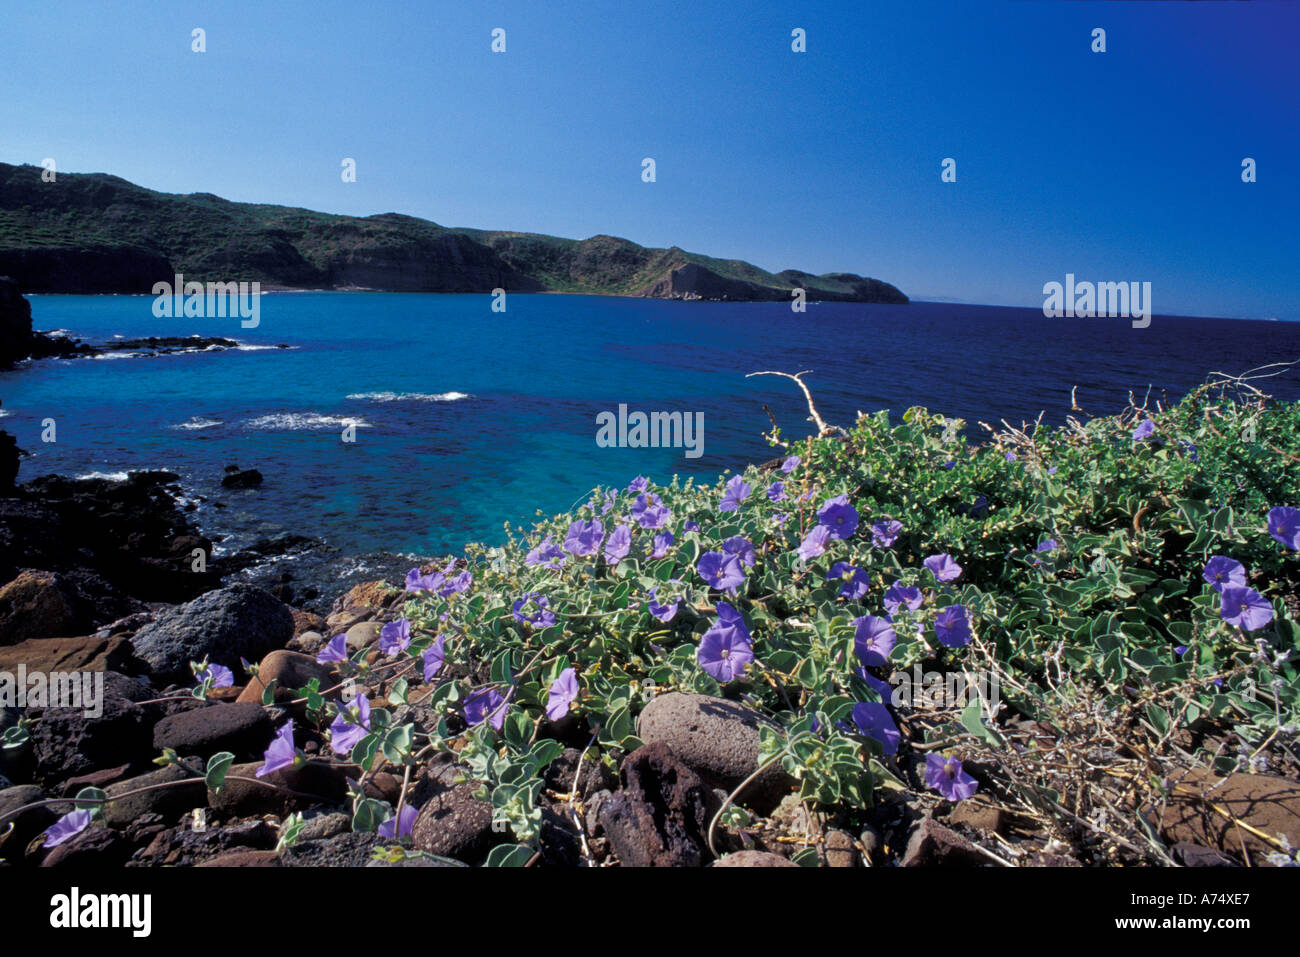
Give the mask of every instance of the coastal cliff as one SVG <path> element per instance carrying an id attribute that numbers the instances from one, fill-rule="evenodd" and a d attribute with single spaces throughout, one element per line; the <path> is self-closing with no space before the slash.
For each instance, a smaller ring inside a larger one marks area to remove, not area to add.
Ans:
<path id="1" fill-rule="evenodd" d="M 672 247 L 658 250 L 604 234 L 580 240 L 528 233 L 455 228 L 396 213 L 351 217 L 280 206 L 232 202 L 207 193 L 179 195 L 156 192 L 107 174 L 60 173 L 55 183 L 42 182 L 40 167 L 0 164 L 0 274 L 13 277 L 25 293 L 150 293 L 153 283 L 181 274 L 196 281 L 258 281 L 267 287 L 449 293 L 550 292 L 658 298 L 789 302 L 794 289 L 806 289 L 807 299 L 902 304 L 909 299 L 890 283 L 846 273 L 816 275 L 796 270 L 770 273 L 744 261 L 718 259 Z"/>

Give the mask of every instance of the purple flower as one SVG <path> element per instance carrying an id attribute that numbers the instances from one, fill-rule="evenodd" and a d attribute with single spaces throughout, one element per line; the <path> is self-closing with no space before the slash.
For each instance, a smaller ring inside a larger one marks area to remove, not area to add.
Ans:
<path id="1" fill-rule="evenodd" d="M 689 520 L 684 523 L 683 529 L 684 533 L 693 532 L 700 532 L 700 525 L 694 521 Z"/>
<path id="2" fill-rule="evenodd" d="M 398 840 L 411 836 L 414 824 L 419 812 L 408 804 L 404 804 L 397 816 L 391 817 L 379 825 L 378 830 L 379 836 Z"/>
<path id="3" fill-rule="evenodd" d="M 423 671 L 424 681 L 431 681 L 443 667 L 445 660 L 445 636 L 439 634 L 431 645 L 422 652 Z"/>
<path id="4" fill-rule="evenodd" d="M 1221 618 L 1230 624 L 1238 626 L 1247 631 L 1252 631 L 1263 627 L 1274 619 L 1274 611 L 1270 602 L 1252 588 L 1230 585 L 1221 590 Z"/>
<path id="5" fill-rule="evenodd" d="M 756 563 L 756 554 L 753 544 L 747 539 L 742 536 L 734 536 L 723 542 L 722 548 L 725 553 L 733 555 L 739 560 L 744 568 L 749 569 Z"/>
<path id="6" fill-rule="evenodd" d="M 1225 556 L 1213 556 L 1203 568 L 1203 579 L 1221 594 L 1226 586 L 1232 586 L 1245 587 L 1247 583 L 1245 567 L 1240 563 Z"/>
<path id="7" fill-rule="evenodd" d="M 333 661 L 344 661 L 348 659 L 346 641 L 347 637 L 345 633 L 341 633 L 334 636 L 318 653 L 317 662 L 323 664 Z"/>
<path id="8" fill-rule="evenodd" d="M 60 818 L 45 831 L 45 840 L 42 846 L 46 848 L 53 848 L 65 842 L 85 830 L 92 821 L 92 810 L 74 810 Z"/>
<path id="9" fill-rule="evenodd" d="M 359 692 L 352 701 L 340 710 L 329 728 L 331 748 L 337 756 L 348 756 L 359 741 L 369 733 L 371 706 L 365 694 Z"/>
<path id="10" fill-rule="evenodd" d="M 941 610 L 937 616 L 934 624 L 936 635 L 941 643 L 948 648 L 957 648 L 965 646 L 971 641 L 972 635 L 966 609 L 963 605 L 958 604 L 947 607 Z"/>
<path id="11" fill-rule="evenodd" d="M 665 557 L 669 548 L 675 544 L 675 537 L 671 531 L 664 531 L 654 536 L 653 543 L 653 550 L 651 554 L 651 558 L 658 559 Z"/>
<path id="12" fill-rule="evenodd" d="M 560 569 L 567 559 L 563 549 L 552 543 L 549 534 L 543 542 L 529 552 L 525 559 L 525 564 L 530 567 L 542 566 L 552 569 Z"/>
<path id="13" fill-rule="evenodd" d="M 512 615 L 516 621 L 528 624 L 538 629 L 546 628 L 555 624 L 556 620 L 554 613 L 549 610 L 549 599 L 539 593 L 527 593 L 513 603 Z M 531 603 L 536 610 L 531 614 L 524 613 L 524 608 Z"/>
<path id="14" fill-rule="evenodd" d="M 926 757 L 925 779 L 927 786 L 937 791 L 946 799 L 956 802 L 970 798 L 977 790 L 978 784 L 975 779 L 965 772 L 960 761 L 954 757 L 945 760 L 941 755 L 931 752 Z"/>
<path id="15" fill-rule="evenodd" d="M 1132 440 L 1135 442 L 1144 442 L 1154 434 L 1155 430 L 1154 422 L 1150 419 L 1145 419 L 1132 431 Z"/>
<path id="16" fill-rule="evenodd" d="M 855 630 L 855 652 L 864 666 L 882 666 L 886 664 L 889 655 L 897 643 L 897 637 L 890 622 L 874 616 L 866 616 L 854 620 Z"/>
<path id="17" fill-rule="evenodd" d="M 831 537 L 841 540 L 845 540 L 854 536 L 859 524 L 859 516 L 857 510 L 848 502 L 847 495 L 840 495 L 828 500 L 817 513 L 820 523 L 830 529 Z"/>
<path id="18" fill-rule="evenodd" d="M 1270 510 L 1267 517 L 1268 531 L 1273 538 L 1285 547 L 1295 550 L 1300 550 L 1300 509 L 1286 506 L 1279 506 Z"/>
<path id="19" fill-rule="evenodd" d="M 409 569 L 405 581 L 405 591 L 409 592 L 430 591 L 435 591 L 443 585 L 445 575 L 441 572 L 433 572 L 422 576 L 420 567 Z"/>
<path id="20" fill-rule="evenodd" d="M 680 596 L 673 599 L 671 604 L 661 603 L 656 597 L 658 586 L 656 586 L 649 591 L 648 611 L 658 620 L 665 623 L 671 621 L 679 609 L 681 601 Z"/>
<path id="21" fill-rule="evenodd" d="M 631 481 L 627 487 L 627 491 L 631 493 L 639 493 L 643 492 L 647 489 L 649 484 L 647 478 L 643 476 L 638 476 Z"/>
<path id="22" fill-rule="evenodd" d="M 878 548 L 889 548 L 895 543 L 903 528 L 900 522 L 892 520 L 883 520 L 872 524 L 872 544 Z"/>
<path id="23" fill-rule="evenodd" d="M 794 455 L 786 458 L 781 465 L 781 471 L 785 474 L 791 474 L 797 468 L 801 461 L 800 456 Z"/>
<path id="24" fill-rule="evenodd" d="M 831 569 L 828 578 L 828 582 L 841 578 L 844 582 L 838 594 L 851 601 L 857 601 L 865 597 L 869 589 L 869 577 L 863 569 L 842 561 L 834 564 Z"/>
<path id="25" fill-rule="evenodd" d="M 882 744 L 884 755 L 896 755 L 901 735 L 886 706 L 880 703 L 866 702 L 856 704 L 852 710 L 852 719 L 859 733 Z"/>
<path id="26" fill-rule="evenodd" d="M 831 531 L 825 525 L 818 525 L 811 530 L 801 543 L 797 550 L 799 557 L 806 562 L 812 558 L 822 555 L 831 536 Z"/>
<path id="27" fill-rule="evenodd" d="M 888 613 L 892 617 L 897 615 L 901 607 L 905 606 L 912 611 L 916 611 L 922 606 L 924 599 L 919 587 L 905 585 L 900 581 L 895 581 L 886 592 L 883 599 L 883 603 Z"/>
<path id="28" fill-rule="evenodd" d="M 1013 462 L 1017 461 L 1017 457 L 1014 451 L 1008 451 L 1005 455 L 1005 461 L 1009 462 Z"/>
<path id="29" fill-rule="evenodd" d="M 602 523 L 596 519 L 592 521 L 574 521 L 569 527 L 564 545 L 565 549 L 571 554 L 578 557 L 588 557 L 597 553 L 604 538 L 604 531 Z"/>
<path id="30" fill-rule="evenodd" d="M 854 669 L 856 675 L 862 679 L 865 683 L 880 695 L 886 701 L 890 701 L 893 693 L 893 688 L 885 681 L 873 675 L 866 671 L 865 667 L 859 667 Z"/>
<path id="31" fill-rule="evenodd" d="M 1184 455 L 1193 462 L 1199 462 L 1199 457 L 1196 446 L 1191 442 L 1184 440 L 1180 440 L 1179 445 Z"/>
<path id="32" fill-rule="evenodd" d="M 631 510 L 631 517 L 643 528 L 649 530 L 660 529 L 671 520 L 672 513 L 662 502 L 659 496 L 653 493 L 639 495 L 636 499 Z"/>
<path id="33" fill-rule="evenodd" d="M 955 460 L 950 459 L 943 463 L 943 468 L 946 470 L 952 470 L 956 464 Z"/>
<path id="34" fill-rule="evenodd" d="M 1179 645 L 1174 648 L 1174 653 L 1180 657 L 1185 655 L 1188 650 L 1188 646 L 1184 645 Z"/>
<path id="35" fill-rule="evenodd" d="M 944 553 L 928 557 L 923 561 L 923 565 L 930 570 L 938 581 L 943 582 L 953 581 L 961 575 L 963 569 L 948 554 Z"/>
<path id="36" fill-rule="evenodd" d="M 743 481 L 741 475 L 735 475 L 726 483 L 724 496 L 720 502 L 718 510 L 722 512 L 736 511 L 742 501 L 749 497 L 752 491 L 751 486 Z"/>
<path id="37" fill-rule="evenodd" d="M 390 658 L 409 647 L 411 639 L 410 628 L 410 623 L 406 618 L 401 618 L 386 624 L 382 627 L 378 643 L 379 649 Z"/>
<path id="38" fill-rule="evenodd" d="M 605 558 L 608 564 L 615 565 L 630 554 L 632 536 L 630 527 L 626 525 L 619 525 L 608 537 L 605 544 Z"/>
<path id="39" fill-rule="evenodd" d="M 1038 553 L 1050 552 L 1057 550 L 1059 546 L 1055 539 L 1048 538 L 1039 543 L 1035 550 Z"/>
<path id="40" fill-rule="evenodd" d="M 295 764 L 298 757 L 297 751 L 294 745 L 292 720 L 288 720 L 279 730 L 264 755 L 264 764 L 256 770 L 255 776 L 262 777 Z"/>
<path id="41" fill-rule="evenodd" d="M 549 688 L 546 711 L 547 717 L 552 721 L 557 721 L 567 715 L 572 704 L 578 696 L 579 688 L 574 669 L 570 667 L 563 670 Z"/>
<path id="42" fill-rule="evenodd" d="M 780 481 L 774 481 L 769 487 L 766 493 L 768 499 L 774 503 L 787 500 L 788 496 L 785 490 L 784 483 Z"/>
<path id="43" fill-rule="evenodd" d="M 723 591 L 733 591 L 745 582 L 745 576 L 740 560 L 736 555 L 723 552 L 708 552 L 701 557 L 697 565 L 697 570 L 701 577 L 713 588 Z"/>
<path id="44" fill-rule="evenodd" d="M 486 719 L 498 732 L 502 728 L 508 705 L 506 700 L 493 688 L 486 688 L 474 692 L 465 699 L 464 710 L 465 719 L 470 726 L 476 726 Z"/>
<path id="45" fill-rule="evenodd" d="M 447 580 L 438 593 L 443 597 L 447 597 L 453 594 L 458 594 L 468 590 L 471 586 L 473 581 L 473 574 L 467 570 L 454 577 Z"/>
<path id="46" fill-rule="evenodd" d="M 697 654 L 697 661 L 706 673 L 722 684 L 742 676 L 748 663 L 754 659 L 749 632 L 740 614 L 726 602 L 717 602 L 718 620 L 702 637 Z"/>
<path id="47" fill-rule="evenodd" d="M 233 673 L 230 669 L 218 664 L 213 663 L 198 672 L 195 677 L 200 686 L 210 679 L 212 688 L 232 687 L 234 683 Z"/>

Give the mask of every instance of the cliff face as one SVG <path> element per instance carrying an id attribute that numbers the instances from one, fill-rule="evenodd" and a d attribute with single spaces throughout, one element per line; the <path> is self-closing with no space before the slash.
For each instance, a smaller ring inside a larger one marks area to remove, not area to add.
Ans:
<path id="1" fill-rule="evenodd" d="M 392 213 L 366 217 L 340 216 L 280 206 L 234 203 L 206 193 L 177 195 L 155 192 L 106 174 L 59 174 L 57 182 L 43 183 L 38 167 L 0 165 L 0 274 L 10 274 L 26 292 L 148 293 L 156 281 L 170 281 L 176 272 L 196 281 L 259 281 L 266 285 L 296 288 L 367 288 L 390 291 L 482 293 L 499 287 L 514 292 L 549 291 L 682 299 L 789 300 L 795 287 L 807 289 L 809 299 L 904 303 L 908 299 L 890 284 L 849 274 L 814 275 L 791 270 L 774 275 L 743 261 L 717 259 L 681 250 L 648 248 L 610 235 L 574 240 L 537 234 L 444 227 L 426 220 Z"/>
<path id="2" fill-rule="evenodd" d="M 5 368 L 30 355 L 32 339 L 32 324 L 30 303 L 23 296 L 18 285 L 8 277 L 0 276 L 0 368 Z"/>

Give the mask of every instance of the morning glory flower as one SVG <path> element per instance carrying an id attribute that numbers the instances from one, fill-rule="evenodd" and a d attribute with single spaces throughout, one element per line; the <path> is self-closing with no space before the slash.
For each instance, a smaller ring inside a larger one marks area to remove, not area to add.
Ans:
<path id="1" fill-rule="evenodd" d="M 672 620 L 679 609 L 681 601 L 681 596 L 674 598 L 670 604 L 659 602 L 656 596 L 658 588 L 656 585 L 648 594 L 649 598 L 647 605 L 650 614 L 660 621 L 666 623 Z"/>
<path id="2" fill-rule="evenodd" d="M 512 610 L 512 615 L 516 621 L 528 624 L 538 629 L 550 627 L 555 624 L 556 619 L 554 613 L 549 610 L 549 599 L 542 594 L 530 592 L 515 601 Z M 531 602 L 536 610 L 533 614 L 524 613 L 524 608 Z"/>
<path id="3" fill-rule="evenodd" d="M 781 471 L 787 475 L 793 472 L 801 462 L 801 457 L 794 455 L 786 458 L 780 467 Z"/>
<path id="4" fill-rule="evenodd" d="M 386 624 L 382 627 L 378 643 L 379 649 L 390 658 L 409 647 L 411 640 L 410 623 L 405 617 Z"/>
<path id="5" fill-rule="evenodd" d="M 596 519 L 592 521 L 574 521 L 569 527 L 564 545 L 565 549 L 571 554 L 578 557 L 588 557 L 597 553 L 604 538 L 604 531 L 602 523 Z"/>
<path id="6" fill-rule="evenodd" d="M 1274 612 L 1271 603 L 1254 589 L 1230 585 L 1221 590 L 1221 618 L 1230 624 L 1238 626 L 1247 631 L 1252 631 L 1263 627 L 1273 620 Z"/>
<path id="7" fill-rule="evenodd" d="M 943 463 L 943 468 L 947 470 L 952 470 L 956 464 L 955 460 L 950 459 Z"/>
<path id="8" fill-rule="evenodd" d="M 405 581 L 405 591 L 409 592 L 430 591 L 435 591 L 443 585 L 445 575 L 441 572 L 436 571 L 425 575 L 421 574 L 420 567 L 409 569 Z"/>
<path id="9" fill-rule="evenodd" d="M 631 516 L 643 529 L 652 530 L 662 528 L 671 520 L 672 514 L 656 493 L 641 494 L 636 498 L 631 510 Z"/>
<path id="10" fill-rule="evenodd" d="M 743 675 L 746 667 L 754 658 L 748 629 L 739 613 L 726 602 L 717 602 L 718 620 L 702 637 L 696 658 L 703 670 L 720 683 L 725 684 Z"/>
<path id="11" fill-rule="evenodd" d="M 508 708 L 507 700 L 493 688 L 486 688 L 474 692 L 467 697 L 464 706 L 465 719 L 470 726 L 476 726 L 486 719 L 492 727 L 499 731 L 503 726 L 505 714 Z"/>
<path id="12" fill-rule="evenodd" d="M 264 755 L 264 764 L 256 770 L 255 776 L 261 777 L 294 765 L 299 759 L 293 740 L 292 720 L 288 720 L 279 730 Z"/>
<path id="13" fill-rule="evenodd" d="M 640 493 L 645 491 L 648 487 L 649 483 L 647 478 L 643 476 L 638 476 L 631 481 L 627 487 L 627 491 L 631 493 Z"/>
<path id="14" fill-rule="evenodd" d="M 958 648 L 967 645 L 971 640 L 972 636 L 966 608 L 959 604 L 946 607 L 938 613 L 934 624 L 936 635 L 941 643 L 948 648 Z"/>
<path id="15" fill-rule="evenodd" d="M 769 487 L 766 493 L 768 499 L 774 503 L 787 500 L 788 496 L 785 490 L 784 483 L 780 481 L 774 481 Z"/>
<path id="16" fill-rule="evenodd" d="M 422 652 L 423 674 L 425 681 L 432 681 L 442 667 L 445 661 L 445 635 L 439 634 L 431 645 Z"/>
<path id="17" fill-rule="evenodd" d="M 975 779 L 965 772 L 960 761 L 954 757 L 945 760 L 941 755 L 931 752 L 926 757 L 925 779 L 927 786 L 937 791 L 946 799 L 956 802 L 970 798 L 977 790 L 978 784 Z"/>
<path id="18" fill-rule="evenodd" d="M 653 543 L 653 550 L 650 557 L 654 559 L 659 559 L 665 557 L 669 548 L 675 544 L 675 537 L 671 531 L 664 531 L 654 536 Z"/>
<path id="19" fill-rule="evenodd" d="M 1184 440 L 1180 440 L 1179 445 L 1185 456 L 1193 462 L 1199 462 L 1199 456 L 1196 446 L 1191 442 Z"/>
<path id="20" fill-rule="evenodd" d="M 1284 506 L 1279 506 L 1270 510 L 1267 517 L 1268 531 L 1273 538 L 1285 547 L 1295 550 L 1300 550 L 1300 509 Z"/>
<path id="21" fill-rule="evenodd" d="M 752 491 L 751 486 L 744 481 L 741 475 L 735 475 L 726 483 L 724 496 L 720 502 L 718 510 L 722 512 L 737 511 L 742 501 L 749 497 Z"/>
<path id="22" fill-rule="evenodd" d="M 823 525 L 818 525 L 812 529 L 804 539 L 797 550 L 799 557 L 806 562 L 810 559 L 824 554 L 827 543 L 830 539 L 831 533 L 830 529 Z"/>
<path id="23" fill-rule="evenodd" d="M 857 703 L 853 708 L 851 718 L 859 733 L 882 744 L 884 755 L 896 755 L 901 735 L 896 725 L 884 704 L 871 702 Z"/>
<path id="24" fill-rule="evenodd" d="M 418 816 L 418 811 L 407 803 L 401 809 L 399 814 L 379 824 L 377 833 L 382 837 L 398 840 L 411 836 L 414 824 Z"/>
<path id="25" fill-rule="evenodd" d="M 548 718 L 552 721 L 557 721 L 567 715 L 572 704 L 578 696 L 579 688 L 574 669 L 570 667 L 563 670 L 549 688 L 548 693 L 546 712 Z"/>
<path id="26" fill-rule="evenodd" d="M 552 569 L 560 569 L 566 560 L 566 556 L 564 550 L 551 542 L 549 534 L 543 542 L 529 552 L 525 559 L 525 564 L 530 567 L 542 566 Z"/>
<path id="27" fill-rule="evenodd" d="M 874 616 L 866 616 L 854 620 L 855 632 L 855 652 L 864 666 L 882 666 L 886 664 L 889 655 L 897 643 L 897 637 L 890 622 Z"/>
<path id="28" fill-rule="evenodd" d="M 694 521 L 689 520 L 684 523 L 683 529 L 684 533 L 691 532 L 700 532 L 700 525 Z"/>
<path id="29" fill-rule="evenodd" d="M 1174 653 L 1180 657 L 1185 655 L 1188 650 L 1188 646 L 1184 645 L 1179 645 L 1174 648 Z"/>
<path id="30" fill-rule="evenodd" d="M 891 617 L 896 615 L 901 607 L 905 606 L 912 611 L 916 611 L 922 606 L 924 599 L 919 588 L 905 585 L 900 581 L 895 581 L 886 592 L 883 599 L 883 604 Z"/>
<path id="31" fill-rule="evenodd" d="M 1150 419 L 1145 419 L 1132 431 L 1132 440 L 1135 442 L 1144 442 L 1154 434 L 1155 430 L 1155 423 Z"/>
<path id="32" fill-rule="evenodd" d="M 1055 539 L 1048 538 L 1039 543 L 1035 550 L 1037 553 L 1049 552 L 1057 550 L 1059 546 Z"/>
<path id="33" fill-rule="evenodd" d="M 1017 461 L 1017 457 L 1015 451 L 1008 451 L 1005 455 L 1005 461 L 1009 462 L 1013 462 Z"/>
<path id="34" fill-rule="evenodd" d="M 828 581 L 840 579 L 844 582 L 839 592 L 841 596 L 851 601 L 857 601 L 865 597 L 869 589 L 869 577 L 863 569 L 842 561 L 833 565 L 828 576 Z"/>
<path id="35" fill-rule="evenodd" d="M 45 831 L 45 840 L 42 846 L 46 848 L 53 848 L 65 842 L 85 830 L 91 822 L 93 814 L 91 810 L 75 810 L 62 816 Z"/>
<path id="36" fill-rule="evenodd" d="M 830 529 L 831 537 L 840 540 L 845 540 L 854 536 L 859 524 L 859 516 L 857 511 L 848 501 L 847 495 L 842 494 L 828 500 L 817 513 L 820 523 Z"/>
<path id="37" fill-rule="evenodd" d="M 371 704 L 365 694 L 358 692 L 354 699 L 339 711 L 329 728 L 331 749 L 338 755 L 347 757 L 353 749 L 370 731 Z"/>
<path id="38" fill-rule="evenodd" d="M 1221 594 L 1226 586 L 1232 586 L 1245 587 L 1247 583 L 1245 567 L 1240 563 L 1226 556 L 1213 556 L 1203 568 L 1203 579 Z"/>
<path id="39" fill-rule="evenodd" d="M 344 661 L 348 659 L 346 641 L 347 637 L 345 633 L 341 633 L 334 636 L 318 653 L 317 662 L 323 664 L 333 661 Z"/>
<path id="40" fill-rule="evenodd" d="M 234 682 L 233 673 L 230 669 L 218 664 L 213 663 L 198 672 L 195 677 L 201 686 L 211 678 L 211 688 L 233 687 Z"/>
<path id="41" fill-rule="evenodd" d="M 722 547 L 723 551 L 736 557 L 746 569 L 752 567 L 756 561 L 756 554 L 753 544 L 747 539 L 742 536 L 733 536 L 723 542 Z"/>
<path id="42" fill-rule="evenodd" d="M 608 537 L 605 544 L 605 560 L 611 565 L 615 565 L 630 554 L 632 536 L 630 527 L 626 525 L 619 525 Z"/>
<path id="43" fill-rule="evenodd" d="M 870 687 L 880 695 L 884 701 L 890 701 L 892 697 L 894 689 L 889 683 L 873 675 L 866 671 L 865 667 L 858 667 L 854 669 L 854 673 L 866 683 Z"/>
<path id="44" fill-rule="evenodd" d="M 701 577 L 713 588 L 723 591 L 733 591 L 745 582 L 745 575 L 739 559 L 736 555 L 720 552 L 709 552 L 702 556 L 697 564 L 697 570 Z"/>
<path id="45" fill-rule="evenodd" d="M 961 575 L 963 569 L 948 554 L 944 553 L 928 557 L 923 561 L 923 565 L 932 571 L 938 581 L 943 582 L 953 581 Z"/>
<path id="46" fill-rule="evenodd" d="M 872 524 L 872 541 L 874 546 L 878 548 L 889 548 L 895 543 L 903 528 L 900 522 L 892 520 L 883 520 Z"/>

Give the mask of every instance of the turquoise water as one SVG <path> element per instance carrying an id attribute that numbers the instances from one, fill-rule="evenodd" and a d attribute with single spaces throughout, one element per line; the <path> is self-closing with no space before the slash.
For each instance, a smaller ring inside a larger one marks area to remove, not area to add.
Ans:
<path id="1" fill-rule="evenodd" d="M 675 473 L 708 476 L 774 455 L 760 436 L 769 426 L 765 402 L 789 435 L 807 435 L 806 409 L 792 382 L 744 376 L 758 370 L 816 370 L 807 379 L 827 420 L 848 423 L 857 412 L 919 404 L 970 420 L 1062 419 L 1069 411 L 1071 386 L 1089 413 L 1118 412 L 1130 391 L 1165 390 L 1175 399 L 1215 370 L 1238 372 L 1269 362 L 1300 358 L 1300 324 L 1156 317 L 1148 329 L 1132 329 L 1127 319 L 1045 319 L 1039 310 L 924 303 L 896 306 L 815 303 L 801 316 L 784 304 L 687 303 L 571 296 L 511 295 L 506 313 L 491 312 L 491 297 L 368 293 L 287 293 L 262 296 L 260 326 L 245 331 L 236 319 L 157 319 L 149 297 L 32 297 L 35 327 L 64 330 L 90 341 L 146 335 L 223 335 L 253 347 L 286 344 L 292 347 L 91 360 L 32 362 L 0 375 L 1 423 L 31 453 L 19 475 L 117 473 L 136 468 L 170 468 L 205 501 L 201 521 L 246 538 L 283 530 L 323 537 L 344 551 L 447 552 L 471 540 L 500 541 L 501 525 L 567 509 L 598 484 L 625 483 L 640 473 L 665 482 Z M 704 413 L 704 455 L 691 460 L 682 449 L 599 448 L 595 416 L 622 403 L 632 410 Z M 255 491 L 222 491 L 218 485 L 224 465 L 260 468 L 266 483 Z M 1300 395 L 1295 373 L 1268 381 L 1271 392 L 1291 399 Z M 42 420 L 55 419 L 56 443 L 41 443 Z M 358 424 L 353 445 L 340 440 L 348 420 Z"/>

